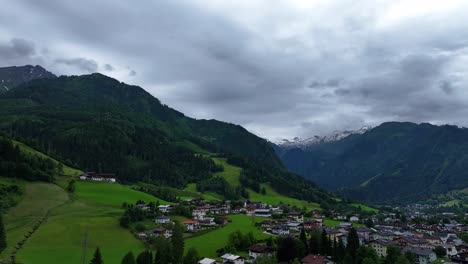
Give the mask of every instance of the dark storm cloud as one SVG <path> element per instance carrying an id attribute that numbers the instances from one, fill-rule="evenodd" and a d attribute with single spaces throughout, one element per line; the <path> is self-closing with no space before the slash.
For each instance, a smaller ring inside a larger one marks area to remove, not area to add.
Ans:
<path id="1" fill-rule="evenodd" d="M 214 118 L 240 124 L 262 136 L 269 138 L 299 136 L 304 137 L 339 129 L 351 129 L 391 120 L 443 123 L 468 124 L 464 119 L 468 109 L 468 95 L 461 87 L 467 87 L 466 67 L 468 60 L 468 6 L 462 1 L 442 5 L 437 1 L 384 1 L 378 5 L 372 0 L 354 1 L 349 0 L 337 1 L 277 1 L 273 4 L 268 0 L 225 2 L 207 0 L 175 1 L 143 1 L 138 5 L 124 1 L 37 1 L 20 0 L 10 1 L 0 13 L 0 50 L 1 66 L 13 63 L 32 64 L 27 61 L 42 61 L 45 67 L 59 74 L 81 74 L 100 70 L 122 81 L 140 85 L 167 104 L 197 118 Z"/>

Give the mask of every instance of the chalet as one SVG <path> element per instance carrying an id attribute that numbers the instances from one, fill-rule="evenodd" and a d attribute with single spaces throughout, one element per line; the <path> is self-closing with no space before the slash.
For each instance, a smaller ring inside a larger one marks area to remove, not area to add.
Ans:
<path id="1" fill-rule="evenodd" d="M 223 259 L 223 264 L 244 264 L 244 258 L 240 256 L 231 254 L 229 253 L 227 253 L 221 256 L 222 261 Z"/>
<path id="2" fill-rule="evenodd" d="M 255 209 L 254 214 L 255 216 L 262 217 L 271 217 L 272 214 L 271 213 L 270 209 Z"/>
<path id="3" fill-rule="evenodd" d="M 373 231 L 373 230 L 366 227 L 361 227 L 356 229 L 358 236 L 363 237 L 365 241 L 370 241 L 370 235 Z"/>
<path id="4" fill-rule="evenodd" d="M 321 212 L 319 210 L 315 209 L 312 211 L 311 210 L 311 214 L 313 218 L 321 218 Z"/>
<path id="5" fill-rule="evenodd" d="M 230 213 L 230 211 L 229 207 L 225 206 L 221 206 L 223 207 L 219 207 L 211 208 L 210 211 L 211 213 L 217 215 L 225 215 Z"/>
<path id="6" fill-rule="evenodd" d="M 302 223 L 304 222 L 304 220 L 302 212 L 295 212 L 293 211 L 288 213 L 288 218 L 292 220 L 297 222 Z"/>
<path id="7" fill-rule="evenodd" d="M 164 228 L 156 228 L 154 229 L 146 232 L 146 233 L 148 236 L 161 237 L 168 238 L 172 236 L 172 230 Z"/>
<path id="8" fill-rule="evenodd" d="M 400 247 L 407 247 L 407 246 L 411 247 L 415 247 L 432 249 L 434 247 L 426 240 L 421 238 L 405 236 L 403 236 L 396 239 L 395 240 Z"/>
<path id="9" fill-rule="evenodd" d="M 249 262 L 255 262 L 258 257 L 271 256 L 274 254 L 274 250 L 272 247 L 264 245 L 251 245 L 253 246 L 249 247 Z"/>
<path id="10" fill-rule="evenodd" d="M 393 240 L 395 237 L 394 233 L 389 231 L 381 230 L 382 231 L 378 231 L 370 235 L 370 239 L 373 240 Z"/>
<path id="11" fill-rule="evenodd" d="M 149 211 L 150 209 L 150 207 L 144 203 L 139 203 L 141 204 L 136 204 L 136 208 L 137 208 L 144 211 Z"/>
<path id="12" fill-rule="evenodd" d="M 287 226 L 289 230 L 294 230 L 299 231 L 301 228 L 301 223 L 295 222 L 290 222 L 286 224 L 288 225 Z"/>
<path id="13" fill-rule="evenodd" d="M 158 224 L 166 224 L 170 222 L 170 218 L 167 216 L 159 216 L 155 218 L 155 223 Z"/>
<path id="14" fill-rule="evenodd" d="M 359 217 L 355 216 L 351 216 L 349 220 L 351 222 L 358 222 L 359 221 Z"/>
<path id="15" fill-rule="evenodd" d="M 115 174 L 109 173 L 102 173 L 90 172 L 86 172 L 86 173 L 80 176 L 80 180 L 102 181 L 103 181 L 115 183 L 116 181 L 116 179 Z"/>
<path id="16" fill-rule="evenodd" d="M 371 241 L 368 245 L 368 247 L 372 247 L 376 252 L 379 257 L 386 257 L 387 255 L 387 251 L 388 247 L 393 246 L 397 246 L 397 244 L 395 242 L 386 240 L 381 240 L 375 240 Z"/>
<path id="17" fill-rule="evenodd" d="M 276 235 L 283 236 L 291 234 L 287 226 L 281 225 L 276 225 L 271 228 L 271 233 Z"/>
<path id="18" fill-rule="evenodd" d="M 203 259 L 199 261 L 198 260 L 198 264 L 215 264 L 217 263 L 216 260 L 208 258 L 205 258 Z"/>
<path id="19" fill-rule="evenodd" d="M 449 258 L 458 254 L 458 252 L 455 246 L 456 245 L 450 244 L 449 244 L 445 243 L 447 244 L 442 244 L 440 245 L 446 249 L 447 258 L 448 256 Z"/>
<path id="20" fill-rule="evenodd" d="M 322 228 L 323 226 L 323 220 L 321 219 L 313 219 L 311 220 L 307 220 L 303 222 L 304 229 L 309 230 L 317 228 Z"/>
<path id="21" fill-rule="evenodd" d="M 192 213 L 192 217 L 197 220 L 203 220 L 206 215 L 206 211 L 204 210 L 193 210 Z"/>
<path id="22" fill-rule="evenodd" d="M 192 232 L 198 230 L 199 228 L 199 222 L 194 220 L 186 220 L 188 221 L 184 221 L 183 223 L 185 227 L 186 231 Z"/>
<path id="23" fill-rule="evenodd" d="M 212 226 L 216 225 L 215 220 L 214 222 L 214 218 L 210 217 L 206 217 L 203 219 L 198 221 L 199 223 L 199 225 L 204 226 Z"/>
<path id="24" fill-rule="evenodd" d="M 301 263 L 306 264 L 323 264 L 327 263 L 326 260 L 325 256 L 323 256 L 310 254 L 303 258 Z"/>
<path id="25" fill-rule="evenodd" d="M 339 225 L 340 228 L 348 229 L 352 227 L 352 224 L 347 222 L 341 222 Z"/>
<path id="26" fill-rule="evenodd" d="M 163 213 L 167 213 L 171 211 L 172 209 L 170 205 L 159 205 L 158 208 L 159 211 Z"/>
<path id="27" fill-rule="evenodd" d="M 426 264 L 434 262 L 437 258 L 436 253 L 431 250 L 426 248 L 410 247 L 405 247 L 401 250 L 404 252 L 409 252 L 415 255 L 416 257 L 415 263 L 420 264 Z"/>

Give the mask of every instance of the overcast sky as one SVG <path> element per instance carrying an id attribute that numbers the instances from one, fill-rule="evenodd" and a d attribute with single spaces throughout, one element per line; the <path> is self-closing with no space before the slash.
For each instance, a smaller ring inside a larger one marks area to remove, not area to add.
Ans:
<path id="1" fill-rule="evenodd" d="M 340 129 L 354 129 L 393 120 L 468 126 L 468 0 L 377 1 L 339 0 L 335 1 L 249 0 L 226 1 L 222 0 L 156 0 L 123 1 L 117 0 L 98 1 L 92 0 L 7 0 L 2 2 L 0 13 L 0 66 L 39 64 L 57 74 L 82 74 L 100 72 L 131 84 L 140 85 L 164 103 L 193 117 L 221 120 L 239 124 L 262 137 L 272 139 L 321 135 Z"/>

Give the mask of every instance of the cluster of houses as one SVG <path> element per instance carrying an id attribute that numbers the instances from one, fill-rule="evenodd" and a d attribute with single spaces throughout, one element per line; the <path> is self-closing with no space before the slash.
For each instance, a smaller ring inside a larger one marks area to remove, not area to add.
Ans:
<path id="1" fill-rule="evenodd" d="M 112 173 L 103 173 L 91 172 L 87 172 L 80 176 L 79 177 L 80 180 L 89 181 L 108 182 L 115 183 L 116 181 L 116 175 Z"/>
<path id="2" fill-rule="evenodd" d="M 265 220 L 256 225 L 265 232 L 275 236 L 287 236 L 298 237 L 302 229 L 308 231 L 316 229 L 326 230 L 329 240 L 334 241 L 340 241 L 346 246 L 349 231 L 360 218 L 356 215 L 345 216 L 336 215 L 332 218 L 344 221 L 334 227 L 325 226 L 324 216 L 317 210 L 310 212 L 306 218 L 302 212 L 289 210 L 290 208 L 272 206 L 264 203 L 246 201 L 242 204 L 232 205 L 229 201 L 221 202 L 208 202 L 200 198 L 182 202 L 192 208 L 191 212 L 192 218 L 183 222 L 186 232 L 196 232 L 202 229 L 211 228 L 228 224 L 229 220 L 228 215 L 241 213 L 258 217 L 265 217 Z M 356 228 L 360 243 L 373 248 L 380 257 L 386 257 L 388 247 L 398 247 L 403 252 L 410 252 L 414 254 L 417 264 L 426 264 L 436 261 L 435 248 L 440 246 L 446 250 L 446 256 L 456 263 L 468 263 L 468 245 L 458 238 L 458 234 L 468 232 L 468 226 L 451 221 L 450 223 L 433 225 L 425 224 L 414 224 L 410 221 L 406 223 L 401 222 L 394 214 L 390 213 L 380 220 L 373 216 L 374 227 L 370 228 L 361 226 Z M 172 234 L 170 213 L 172 209 L 172 205 L 161 205 L 157 208 L 164 214 L 153 219 L 157 227 L 151 230 L 145 231 L 138 234 L 140 238 L 157 237 L 171 238 Z M 249 249 L 248 258 L 228 253 L 221 256 L 223 264 L 236 264 L 253 263 L 260 256 L 275 254 L 274 249 L 265 245 L 252 245 Z M 309 255 L 302 259 L 302 263 L 333 263 L 328 257 L 314 255 Z M 218 263 L 216 260 L 205 258 L 199 261 L 200 264 L 209 264 Z M 136 205 L 143 210 L 149 210 L 148 206 L 144 204 Z"/>

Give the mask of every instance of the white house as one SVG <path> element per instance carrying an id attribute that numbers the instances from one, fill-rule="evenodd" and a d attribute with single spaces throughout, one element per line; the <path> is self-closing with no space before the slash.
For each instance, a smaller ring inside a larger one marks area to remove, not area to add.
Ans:
<path id="1" fill-rule="evenodd" d="M 351 222 L 358 222 L 359 221 L 359 217 L 355 216 L 351 216 L 349 220 Z"/>
<path id="2" fill-rule="evenodd" d="M 255 209 L 254 214 L 255 216 L 262 217 L 271 217 L 271 213 L 270 209 Z"/>
<path id="3" fill-rule="evenodd" d="M 186 220 L 188 221 L 184 221 L 183 223 L 187 231 L 194 231 L 198 230 L 199 226 L 199 225 L 198 221 L 192 220 Z"/>
<path id="4" fill-rule="evenodd" d="M 223 264 L 244 264 L 244 258 L 240 256 L 231 254 L 229 253 L 227 253 L 223 255 L 222 254 L 221 259 L 223 259 Z"/>
<path id="5" fill-rule="evenodd" d="M 193 210 L 192 213 L 192 217 L 195 219 L 200 220 L 204 219 L 204 218 L 206 215 L 206 211 L 202 210 Z"/>
<path id="6" fill-rule="evenodd" d="M 171 211 L 171 206 L 169 205 L 159 205 L 158 207 L 159 211 L 163 213 L 167 213 Z"/>
<path id="7" fill-rule="evenodd" d="M 155 218 L 155 223 L 160 224 L 166 224 L 170 222 L 170 218 L 166 216 L 160 216 Z"/>

